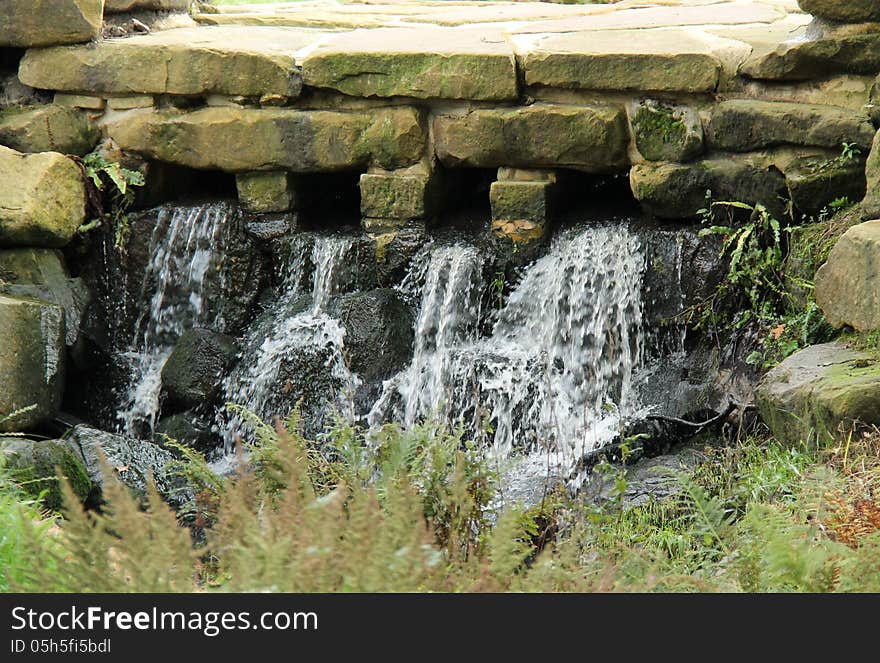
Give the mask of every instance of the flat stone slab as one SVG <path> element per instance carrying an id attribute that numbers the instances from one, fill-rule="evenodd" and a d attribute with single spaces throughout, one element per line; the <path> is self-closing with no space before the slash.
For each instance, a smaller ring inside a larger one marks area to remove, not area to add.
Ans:
<path id="1" fill-rule="evenodd" d="M 123 115 L 107 126 L 107 132 L 123 150 L 135 152 L 161 161 L 199 169 L 235 172 L 287 170 L 293 172 L 321 172 L 364 170 L 373 165 L 393 169 L 409 166 L 420 159 L 426 148 L 427 135 L 420 112 L 410 107 L 401 106 L 360 111 L 307 111 L 283 108 L 248 109 L 227 107 L 209 107 L 189 112 L 136 110 Z"/>
<path id="2" fill-rule="evenodd" d="M 403 97 L 490 100 L 499 101 L 516 99 L 518 95 L 516 63 L 513 49 L 501 32 L 469 29 L 435 29 L 390 28 L 374 30 L 360 30 L 331 37 L 303 59 L 303 76 L 305 84 L 312 87 L 334 89 L 349 95 L 363 97 Z"/>
<path id="3" fill-rule="evenodd" d="M 478 109 L 463 115 L 442 115 L 435 118 L 433 125 L 437 156 L 446 166 L 540 168 L 569 167 L 591 172 L 607 172 L 626 166 L 629 136 L 626 126 L 626 113 L 622 107 L 600 105 L 590 106 L 560 106 L 548 104 L 534 104 L 526 107 L 511 109 Z"/>
<path id="4" fill-rule="evenodd" d="M 316 40 L 316 33 L 292 28 L 256 28 L 219 26 L 174 29 L 136 37 L 106 40 L 85 46 L 59 47 L 28 51 L 21 62 L 19 76 L 24 83 L 36 88 L 74 92 L 102 93 L 116 95 L 161 94 L 192 95 L 217 94 L 236 96 L 278 95 L 284 97 L 298 97 L 302 83 L 293 53 Z"/>
<path id="5" fill-rule="evenodd" d="M 750 49 L 743 44 L 702 33 L 678 29 L 658 29 L 634 31 L 613 30 L 606 32 L 572 32 L 543 38 L 536 45 L 517 49 L 526 85 L 535 86 L 597 90 L 704 93 L 714 91 L 718 86 L 726 63 L 733 69 L 748 56 Z"/>

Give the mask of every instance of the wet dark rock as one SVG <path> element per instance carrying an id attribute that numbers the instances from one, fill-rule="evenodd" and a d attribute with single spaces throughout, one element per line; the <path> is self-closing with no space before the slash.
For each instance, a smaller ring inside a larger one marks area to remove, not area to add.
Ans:
<path id="1" fill-rule="evenodd" d="M 385 288 L 364 292 L 356 292 L 340 296 L 334 299 L 329 307 L 331 315 L 339 320 L 345 329 L 345 349 L 350 369 L 367 382 L 389 377 L 404 367 L 411 357 L 413 342 L 413 323 L 410 311 L 403 303 L 395 290 Z"/>
<path id="2" fill-rule="evenodd" d="M 156 427 L 156 437 L 161 440 L 163 435 L 181 444 L 192 447 L 203 452 L 209 451 L 216 446 L 217 438 L 213 431 L 211 422 L 197 412 L 192 410 L 187 411 L 167 416 L 160 420 Z"/>
<path id="3" fill-rule="evenodd" d="M 144 496 L 151 476 L 160 494 L 173 506 L 179 507 L 188 500 L 184 484 L 172 471 L 170 464 L 174 459 L 173 454 L 155 443 L 110 433 L 81 424 L 74 427 L 66 438 L 81 451 L 87 473 L 94 486 L 99 490 L 105 485 L 105 478 L 101 466 L 102 457 L 107 461 L 111 475 L 127 486 L 135 495 Z"/>
<path id="4" fill-rule="evenodd" d="M 405 275 L 414 256 L 429 240 L 428 236 L 424 228 L 419 225 L 405 227 L 387 236 L 381 236 L 376 239 L 376 253 L 378 284 L 382 287 L 390 287 L 399 282 Z"/>
<path id="5" fill-rule="evenodd" d="M 162 370 L 162 382 L 168 405 L 173 409 L 184 409 L 196 407 L 210 401 L 216 393 L 223 375 L 235 357 L 239 349 L 237 344 L 232 337 L 205 329 L 191 329 L 182 334 Z"/>

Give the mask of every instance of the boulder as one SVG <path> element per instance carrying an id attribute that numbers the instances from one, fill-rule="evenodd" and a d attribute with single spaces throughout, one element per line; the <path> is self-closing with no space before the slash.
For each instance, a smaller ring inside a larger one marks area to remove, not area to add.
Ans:
<path id="1" fill-rule="evenodd" d="M 67 46 L 28 51 L 20 63 L 19 76 L 22 82 L 36 88 L 93 94 L 128 95 L 156 94 L 249 96 L 276 95 L 285 99 L 299 96 L 302 81 L 293 56 L 294 51 L 307 45 L 313 36 L 303 31 L 289 28 L 256 28 L 219 26 L 164 30 L 123 39 L 111 39 L 84 46 Z"/>
<path id="2" fill-rule="evenodd" d="M 804 11 L 817 17 L 837 22 L 852 23 L 860 23 L 874 21 L 880 21 L 880 5 L 874 0 L 798 0 L 798 4 Z"/>
<path id="3" fill-rule="evenodd" d="M 170 406 L 179 409 L 195 408 L 208 402 L 218 391 L 223 374 L 235 357 L 239 349 L 237 344 L 232 337 L 205 329 L 189 329 L 182 334 L 161 371 L 162 384 Z"/>
<path id="4" fill-rule="evenodd" d="M 0 361 L 0 432 L 19 431 L 35 429 L 53 418 L 61 403 L 65 367 L 64 314 L 59 306 L 38 300 L 0 295 L 0 337 L 2 344 Z"/>
<path id="5" fill-rule="evenodd" d="M 880 274 L 880 219 L 853 226 L 843 234 L 831 251 L 826 263 L 819 268 L 815 280 L 815 294 L 817 303 L 828 321 L 835 327 L 849 326 L 860 331 L 871 331 L 880 329 L 880 283 L 877 279 Z"/>
<path id="6" fill-rule="evenodd" d="M 71 429 L 66 440 L 81 452 L 87 474 L 93 485 L 99 490 L 104 489 L 106 478 L 101 467 L 102 459 L 106 461 L 110 475 L 123 483 L 136 495 L 144 497 L 150 476 L 154 480 L 160 494 L 173 505 L 182 505 L 188 499 L 181 481 L 175 474 L 170 464 L 174 459 L 173 454 L 155 443 L 114 434 L 81 424 Z"/>
<path id="7" fill-rule="evenodd" d="M 235 172 L 277 170 L 297 172 L 322 172 L 366 169 L 373 164 L 386 169 L 395 169 L 411 165 L 421 158 L 426 148 L 427 134 L 419 111 L 410 107 L 377 108 L 369 111 L 309 111 L 281 108 L 247 109 L 224 107 L 211 107 L 189 112 L 171 111 L 135 111 L 108 126 L 108 133 L 122 149 L 162 161 L 199 169 Z"/>
<path id="8" fill-rule="evenodd" d="M 50 151 L 83 156 L 94 148 L 99 139 L 99 133 L 93 126 L 85 113 L 76 109 L 54 105 L 47 105 L 34 108 L 0 110 L 0 144 L 24 153 L 43 152 Z"/>
<path id="9" fill-rule="evenodd" d="M 214 423 L 191 409 L 162 418 L 157 424 L 155 431 L 157 439 L 161 439 L 165 436 L 174 441 L 206 453 L 216 448 L 218 440 L 217 434 L 213 430 Z"/>
<path id="10" fill-rule="evenodd" d="M 32 298 L 56 304 L 63 309 L 65 321 L 65 339 L 68 346 L 74 345 L 77 341 L 84 311 L 90 299 L 90 294 L 88 289 L 80 278 L 71 278 L 66 268 L 63 256 L 60 251 L 50 249 L 19 248 L 0 251 L 0 293 L 15 296 Z"/>
<path id="11" fill-rule="evenodd" d="M 95 38 L 99 35 L 102 21 L 104 0 L 5 0 L 0 6 L 0 47 L 32 47 L 85 42 Z"/>
<path id="12" fill-rule="evenodd" d="M 764 377 L 756 391 L 756 400 L 761 416 L 778 440 L 791 445 L 806 443 L 822 446 L 833 439 L 845 437 L 848 430 L 857 425 L 880 425 L 880 360 L 871 353 L 855 350 L 838 341 L 808 347 L 787 358 Z"/>
<path id="13" fill-rule="evenodd" d="M 653 214 L 661 218 L 678 219 L 695 218 L 701 209 L 705 208 L 707 191 L 711 191 L 715 200 L 739 201 L 751 204 L 762 203 L 779 216 L 784 210 L 779 200 L 786 194 L 785 178 L 783 174 L 759 156 L 746 155 L 726 158 L 719 156 L 688 164 L 669 163 L 659 164 L 640 164 L 633 166 L 630 172 L 630 183 L 634 197 Z"/>
<path id="14" fill-rule="evenodd" d="M 50 152 L 28 155 L 0 146 L 0 246 L 28 246 L 61 247 L 69 242 L 85 219 L 85 189 L 80 168 L 70 159 L 58 153 Z"/>
<path id="15" fill-rule="evenodd" d="M 880 218 L 880 132 L 878 132 L 875 137 L 872 148 L 869 154 L 865 167 L 865 172 L 867 183 L 867 191 L 862 203 L 862 218 L 867 220 Z"/>
<path id="16" fill-rule="evenodd" d="M 740 99 L 721 102 L 714 108 L 708 132 L 709 145 L 717 149 L 735 152 L 747 152 L 787 144 L 828 148 L 839 150 L 844 143 L 851 143 L 865 150 L 869 149 L 875 131 L 868 119 L 861 114 L 834 106 Z"/>
<path id="17" fill-rule="evenodd" d="M 329 307 L 330 313 L 341 322 L 345 330 L 345 349 L 350 369 L 367 382 L 389 377 L 404 367 L 411 357 L 413 341 L 413 325 L 410 311 L 403 303 L 394 289 L 386 288 L 362 292 L 355 292 L 335 297 Z"/>
<path id="18" fill-rule="evenodd" d="M 703 129 L 699 115 L 691 108 L 666 104 L 655 100 L 643 100 L 634 105 L 631 111 L 630 122 L 638 151 L 646 160 L 683 162 L 693 159 L 703 152 Z"/>
<path id="19" fill-rule="evenodd" d="M 47 509 L 56 510 L 62 507 L 63 503 L 59 474 L 67 480 L 75 493 L 81 500 L 86 500 L 92 490 L 92 483 L 86 470 L 83 458 L 78 448 L 65 440 L 32 440 L 19 437 L 0 437 L 0 454 L 4 456 L 5 464 L 12 477 L 27 493 L 36 498 L 42 494 L 43 504 Z"/>
<path id="20" fill-rule="evenodd" d="M 305 57 L 303 63 L 303 77 L 306 85 L 318 88 L 330 88 L 357 97 L 402 97 L 489 100 L 515 100 L 518 96 L 516 63 L 512 46 L 502 33 L 484 29 L 463 29 L 459 30 L 390 28 L 370 30 L 357 30 L 330 38 Z"/>
<path id="21" fill-rule="evenodd" d="M 475 109 L 463 115 L 439 115 L 434 120 L 433 125 L 437 156 L 445 166 L 493 168 L 491 167 L 553 168 L 568 167 L 591 172 L 611 172 L 626 167 L 629 136 L 624 109 L 616 106 L 569 106 L 537 103 L 526 107 L 514 108 Z"/>

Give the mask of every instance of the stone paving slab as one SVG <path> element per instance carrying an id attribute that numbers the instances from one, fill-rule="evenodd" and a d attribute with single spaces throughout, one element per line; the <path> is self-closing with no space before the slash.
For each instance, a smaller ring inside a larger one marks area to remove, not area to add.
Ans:
<path id="1" fill-rule="evenodd" d="M 483 30 L 428 28 L 388 28 L 377 30 L 360 30 L 333 37 L 305 57 L 303 63 L 303 77 L 306 85 L 321 88 L 331 88 L 352 96 L 404 97 L 491 100 L 512 100 L 518 97 L 517 72 L 513 48 L 502 33 Z"/>
<path id="2" fill-rule="evenodd" d="M 187 95 L 216 94 L 252 96 L 273 95 L 296 98 L 301 88 L 301 79 L 294 57 L 294 52 L 320 38 L 321 33 L 293 28 L 244 28 L 231 26 L 174 29 L 131 38 L 106 40 L 83 46 L 66 46 L 28 51 L 22 61 L 19 76 L 23 82 L 37 88 L 63 91 L 114 94 L 168 94 Z"/>
<path id="3" fill-rule="evenodd" d="M 785 43 L 804 39 L 810 17 L 799 10 L 796 0 L 626 0 L 613 4 L 568 5 L 532 2 L 345 2 L 315 0 L 311 2 L 213 7 L 195 18 L 215 25 L 177 29 L 90 45 L 29 52 L 22 65 L 22 80 L 36 87 L 72 92 L 87 90 L 107 94 L 161 94 L 296 97 L 301 85 L 332 90 L 354 97 L 401 97 L 493 101 L 515 100 L 522 94 L 521 84 L 551 88 L 630 92 L 709 93 L 720 89 L 744 67 L 753 78 L 782 78 L 798 64 L 777 63 Z M 848 38 L 857 47 L 865 38 L 857 35 Z M 859 74 L 860 67 L 841 67 Z"/>

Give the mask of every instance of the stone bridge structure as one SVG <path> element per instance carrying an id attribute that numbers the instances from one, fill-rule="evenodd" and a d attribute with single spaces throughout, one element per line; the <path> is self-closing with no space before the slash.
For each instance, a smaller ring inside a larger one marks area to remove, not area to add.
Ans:
<path id="1" fill-rule="evenodd" d="M 328 0 L 268 5 L 217 6 L 178 0 L 2 0 L 0 16 L 0 247 L 55 249 L 66 246 L 85 220 L 85 192 L 79 167 L 66 155 L 83 156 L 100 143 L 145 173 L 149 188 L 167 166 L 234 174 L 241 203 L 255 213 L 294 210 L 302 201 L 304 174 L 346 172 L 359 174 L 361 216 L 366 231 L 385 239 L 407 225 L 430 222 L 455 195 L 461 169 L 493 169 L 497 174 L 489 192 L 494 230 L 518 243 L 541 237 L 569 171 L 628 175 L 633 195 L 649 213 L 663 219 L 690 219 L 704 206 L 707 190 L 719 199 L 761 203 L 779 215 L 816 215 L 835 199 L 865 200 L 865 218 L 880 216 L 880 167 L 875 125 L 880 122 L 880 4 L 874 0 L 624 0 L 614 3 L 568 5 L 531 2 L 336 2 Z M 27 329 L 43 340 L 41 352 L 20 348 L 21 361 L 0 375 L 0 383 L 22 382 L 21 390 L 57 404 L 59 390 L 52 350 L 63 336 L 63 307 L 5 296 L 0 299 L 0 338 L 28 339 Z M 15 405 L 0 394 L 0 429 L 25 427 L 45 416 L 52 406 L 3 422 Z"/>

